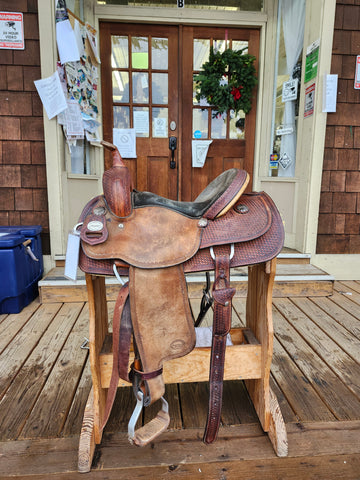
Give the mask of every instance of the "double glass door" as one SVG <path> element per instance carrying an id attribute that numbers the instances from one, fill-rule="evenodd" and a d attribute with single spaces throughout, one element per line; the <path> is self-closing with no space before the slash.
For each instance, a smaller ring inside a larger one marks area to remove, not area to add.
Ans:
<path id="1" fill-rule="evenodd" d="M 100 23 L 102 83 L 103 135 L 106 141 L 121 143 L 121 134 L 130 128 L 135 130 L 136 140 L 136 158 L 127 158 L 125 153 L 124 160 L 130 169 L 136 189 L 152 191 L 165 197 L 187 201 L 194 199 L 209 182 L 223 171 L 231 167 L 244 168 L 252 176 L 255 132 L 256 92 L 254 97 L 251 111 L 246 115 L 241 112 L 235 118 L 231 111 L 221 117 L 213 118 L 211 107 L 203 102 L 197 102 L 195 96 L 196 86 L 193 79 L 209 56 L 210 47 L 222 50 L 227 47 L 234 49 L 247 48 L 249 53 L 258 58 L 259 44 L 259 31 L 254 29 L 239 29 L 137 24 Z M 192 143 L 200 140 L 211 140 L 205 164 L 202 168 L 192 167 Z M 106 153 L 105 168 L 109 168 L 112 159 Z"/>

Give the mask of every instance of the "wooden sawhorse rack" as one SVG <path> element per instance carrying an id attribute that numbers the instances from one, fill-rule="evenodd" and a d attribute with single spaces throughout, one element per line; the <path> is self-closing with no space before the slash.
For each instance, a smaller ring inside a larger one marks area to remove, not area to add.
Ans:
<path id="1" fill-rule="evenodd" d="M 234 345 L 226 348 L 224 380 L 243 379 L 263 429 L 268 435 L 277 456 L 287 456 L 288 446 L 286 429 L 277 399 L 270 387 L 269 383 L 273 346 L 272 303 L 272 292 L 276 267 L 276 259 L 248 267 L 248 289 L 246 307 L 246 327 L 232 329 L 230 333 Z M 109 338 L 105 278 L 100 276 L 86 274 L 89 306 L 89 337 L 90 361 L 92 376 L 92 388 L 86 405 L 80 439 L 79 447 L 78 470 L 84 473 L 90 471 L 96 444 L 101 444 L 102 432 L 101 426 L 104 415 L 107 392 L 110 382 L 112 367 L 112 353 L 103 348 L 104 345 L 111 345 Z M 164 364 L 163 375 L 165 383 L 196 382 L 209 381 L 210 347 L 194 348 L 196 349 L 184 357 L 168 361 Z M 130 385 L 120 379 L 119 387 Z"/>

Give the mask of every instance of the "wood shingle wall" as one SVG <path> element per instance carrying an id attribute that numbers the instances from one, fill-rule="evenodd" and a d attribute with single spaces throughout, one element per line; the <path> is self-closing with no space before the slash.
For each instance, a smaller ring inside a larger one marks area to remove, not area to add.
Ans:
<path id="1" fill-rule="evenodd" d="M 34 85 L 34 80 L 41 79 L 38 18 L 37 11 L 37 0 L 2 0 L 0 11 L 23 12 L 24 18 L 25 50 L 0 50 L 0 225 L 4 226 L 19 225 L 41 225 L 43 229 L 42 238 L 42 249 L 44 254 L 49 253 L 49 228 L 43 118 L 43 110 L 41 102 Z"/>
<path id="2" fill-rule="evenodd" d="M 360 0 L 337 0 L 331 73 L 338 74 L 337 113 L 328 113 L 325 146 L 322 182 L 318 227 L 317 254 L 336 254 L 340 253 L 355 254 L 360 254 L 360 124 L 360 90 L 354 90 L 354 80 L 356 60 L 356 56 L 360 54 Z"/>

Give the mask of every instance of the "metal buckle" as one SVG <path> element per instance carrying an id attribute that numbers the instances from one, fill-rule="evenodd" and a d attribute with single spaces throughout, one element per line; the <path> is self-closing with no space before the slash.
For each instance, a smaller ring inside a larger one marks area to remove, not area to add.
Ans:
<path id="1" fill-rule="evenodd" d="M 231 260 L 233 258 L 234 254 L 234 243 L 231 243 L 231 247 L 229 260 Z M 213 248 L 213 246 L 211 246 L 210 249 L 211 258 L 215 261 L 215 254 Z"/>

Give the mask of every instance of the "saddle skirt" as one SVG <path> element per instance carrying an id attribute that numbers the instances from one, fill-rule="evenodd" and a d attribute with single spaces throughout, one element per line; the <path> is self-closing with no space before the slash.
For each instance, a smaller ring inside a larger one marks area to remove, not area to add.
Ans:
<path id="1" fill-rule="evenodd" d="M 114 166 L 104 174 L 104 195 L 97 196 L 85 206 L 79 220 L 81 224 L 79 266 L 87 274 L 129 276 L 128 290 L 130 301 L 126 303 L 127 294 L 121 293 L 121 305 L 115 309 L 118 318 L 114 318 L 113 350 L 114 356 L 113 378 L 104 423 L 109 415 L 119 376 L 135 384 L 135 392 L 140 392 L 144 406 L 151 404 L 163 396 L 165 389 L 162 377 L 162 365 L 167 360 L 185 355 L 195 347 L 195 329 L 187 293 L 185 273 L 215 271 L 213 348 L 221 353 L 211 358 L 209 415 L 204 439 L 207 444 L 215 439 L 220 419 L 222 387 L 220 394 L 214 393 L 222 382 L 211 370 L 218 372 L 225 354 L 223 338 L 229 331 L 231 322 L 231 299 L 236 291 L 229 286 L 229 269 L 268 261 L 276 256 L 283 246 L 284 232 L 281 217 L 274 203 L 266 193 L 244 193 L 249 178 L 246 172 L 236 169 L 228 170 L 215 179 L 194 202 L 177 202 L 149 193 L 132 190 L 127 170 L 113 145 Z M 166 428 L 170 418 L 164 408 L 151 423 L 132 435 L 131 441 L 138 445 L 145 445 Z M 132 332 L 134 339 L 136 359 L 129 372 L 127 356 Z"/>

